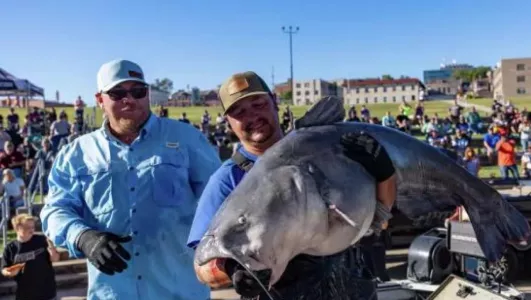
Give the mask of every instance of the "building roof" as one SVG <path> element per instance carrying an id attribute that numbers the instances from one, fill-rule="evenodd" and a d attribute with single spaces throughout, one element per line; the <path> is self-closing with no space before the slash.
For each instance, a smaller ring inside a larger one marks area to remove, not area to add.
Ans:
<path id="1" fill-rule="evenodd" d="M 385 79 L 352 79 L 348 80 L 348 85 L 346 79 L 341 86 L 344 87 L 351 87 L 349 88 L 358 87 L 372 86 L 393 85 L 418 84 L 423 85 L 419 79 L 415 78 L 403 78 L 399 79 L 391 79 L 393 80 Z"/>

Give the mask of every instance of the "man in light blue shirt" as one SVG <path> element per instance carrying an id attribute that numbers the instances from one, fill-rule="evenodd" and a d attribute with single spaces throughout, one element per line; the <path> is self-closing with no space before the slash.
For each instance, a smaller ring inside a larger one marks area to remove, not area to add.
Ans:
<path id="1" fill-rule="evenodd" d="M 72 257 L 88 259 L 88 299 L 186 299 L 209 300 L 210 290 L 197 280 L 193 266 L 193 251 L 186 245 L 197 202 L 210 176 L 221 164 L 218 156 L 204 136 L 194 127 L 166 118 L 160 118 L 151 113 L 149 105 L 149 90 L 142 70 L 137 64 L 124 60 L 115 60 L 103 65 L 98 73 L 98 92 L 96 96 L 97 104 L 105 111 L 106 119 L 101 129 L 79 137 L 71 143 L 63 147 L 57 156 L 49 176 L 49 192 L 41 216 L 44 232 L 56 245 L 67 248 Z"/>

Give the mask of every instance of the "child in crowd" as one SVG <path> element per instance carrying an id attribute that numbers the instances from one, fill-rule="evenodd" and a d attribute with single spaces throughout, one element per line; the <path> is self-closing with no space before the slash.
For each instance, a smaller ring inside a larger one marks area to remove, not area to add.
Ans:
<path id="1" fill-rule="evenodd" d="M 59 261 L 59 254 L 56 249 L 48 239 L 42 235 L 34 235 L 36 219 L 28 214 L 19 214 L 12 219 L 12 224 L 17 236 L 16 240 L 9 243 L 4 250 L 2 258 L 2 273 L 5 277 L 12 278 L 16 281 L 17 285 L 16 300 L 47 300 L 55 299 L 56 295 L 56 290 L 55 273 L 51 262 Z"/>

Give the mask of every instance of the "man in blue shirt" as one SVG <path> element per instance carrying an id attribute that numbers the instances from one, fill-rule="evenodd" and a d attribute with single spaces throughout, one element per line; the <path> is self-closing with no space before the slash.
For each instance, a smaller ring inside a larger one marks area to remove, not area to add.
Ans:
<path id="1" fill-rule="evenodd" d="M 232 75 L 220 88 L 219 96 L 229 123 L 241 142 L 232 158 L 226 161 L 211 177 L 200 199 L 188 241 L 188 247 L 195 248 L 207 230 L 212 219 L 223 202 L 242 179 L 245 174 L 265 151 L 284 136 L 279 121 L 277 104 L 273 95 L 262 78 L 253 72 L 246 72 Z M 362 254 L 353 247 L 340 254 L 327 257 L 317 257 L 306 255 L 299 255 L 292 260 L 281 278 L 273 287 L 273 292 L 283 299 L 290 299 L 304 291 L 317 287 L 322 292 L 329 288 L 338 289 L 342 286 L 348 286 L 352 291 L 343 291 L 350 296 L 355 294 L 361 297 L 347 299 L 376 299 L 373 277 L 369 275 L 356 258 Z M 352 150 L 345 154 L 365 166 L 378 180 L 378 196 L 385 210 L 389 210 L 395 200 L 396 182 L 393 167 L 384 149 L 378 146 L 377 154 L 367 152 L 366 146 L 361 139 L 355 140 L 346 136 L 344 146 Z M 197 266 L 199 279 L 214 287 L 220 287 L 219 278 L 201 278 L 201 274 L 209 273 L 211 268 L 222 264 L 221 271 L 229 275 L 237 292 L 244 297 L 255 297 L 261 293 L 260 286 L 244 271 L 230 261 L 204 265 Z M 375 217 L 375 225 L 386 221 L 390 214 L 382 212 Z M 326 287 L 327 283 L 334 282 L 340 280 L 333 287 Z M 212 273 L 221 273 L 214 270 Z"/>
<path id="2" fill-rule="evenodd" d="M 496 149 L 496 145 L 500 139 L 501 138 L 499 133 L 495 132 L 494 133 L 494 128 L 492 126 L 488 128 L 488 131 L 486 135 L 485 133 L 484 140 L 484 147 L 485 147 L 487 151 L 487 155 L 491 163 L 494 163 L 494 159 L 497 153 Z"/>
<path id="3" fill-rule="evenodd" d="M 97 103 L 107 116 L 101 129 L 79 137 L 71 143 L 63 147 L 57 156 L 49 176 L 49 193 L 41 215 L 44 233 L 57 245 L 66 248 L 72 257 L 88 259 L 88 299 L 193 299 L 204 300 L 209 299 L 210 290 L 197 280 L 193 266 L 193 251 L 186 246 L 186 240 L 192 221 L 197 202 L 210 176 L 221 164 L 219 158 L 204 136 L 194 127 L 166 118 L 160 118 L 151 113 L 149 105 L 149 90 L 142 70 L 137 64 L 126 60 L 116 60 L 104 64 L 97 73 L 98 91 L 96 95 Z"/>

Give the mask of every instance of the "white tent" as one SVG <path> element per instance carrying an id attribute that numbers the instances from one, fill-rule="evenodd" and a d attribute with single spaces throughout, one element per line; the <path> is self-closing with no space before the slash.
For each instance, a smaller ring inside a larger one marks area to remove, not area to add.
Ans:
<path id="1" fill-rule="evenodd" d="M 23 96 L 31 97 L 35 96 L 39 96 L 44 97 L 44 89 L 35 85 L 29 81 L 25 79 L 20 79 L 11 74 L 4 70 L 5 69 L 0 68 L 0 95 L 9 96 L 13 95 L 14 96 L 18 95 Z"/>

